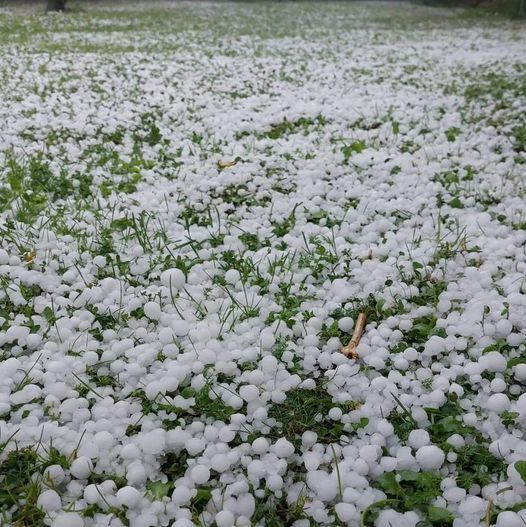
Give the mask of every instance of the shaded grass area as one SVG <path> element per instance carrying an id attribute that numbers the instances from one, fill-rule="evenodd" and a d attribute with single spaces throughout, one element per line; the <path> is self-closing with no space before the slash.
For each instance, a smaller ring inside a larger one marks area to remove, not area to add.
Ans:
<path id="1" fill-rule="evenodd" d="M 343 33 L 358 29 L 365 23 L 372 24 L 378 29 L 403 30 L 411 28 L 440 28 L 446 21 L 449 26 L 464 27 L 478 18 L 489 24 L 500 24 L 499 18 L 519 15 L 522 0 L 501 0 L 483 3 L 474 8 L 469 2 L 443 0 L 430 2 L 415 2 L 416 7 L 407 2 L 378 2 L 376 9 L 370 9 L 365 19 L 359 11 L 363 2 L 331 2 L 331 14 L 318 13 L 316 2 L 283 2 L 277 10 L 274 1 L 240 2 L 251 6 L 243 17 L 233 20 L 230 14 L 238 2 L 219 2 L 210 6 L 206 11 L 186 2 L 155 4 L 139 11 L 134 2 L 68 2 L 68 12 L 46 14 L 44 2 L 26 2 L 4 1 L 0 5 L 4 10 L 0 15 L 0 45 L 29 45 L 36 50 L 55 52 L 61 51 L 92 52 L 171 51 L 182 45 L 191 45 L 192 41 L 178 42 L 181 35 L 198 34 L 211 29 L 218 36 L 225 37 L 234 31 L 237 36 L 252 36 L 264 39 L 311 36 L 324 37 L 329 18 L 333 33 Z M 150 32 L 156 33 L 156 43 L 138 37 Z M 68 39 L 58 40 L 53 35 L 57 33 L 69 33 Z M 122 35 L 119 42 L 105 40 L 112 34 Z M 339 16 L 331 16 L 338 11 Z"/>
<path id="2" fill-rule="evenodd" d="M 465 15 L 470 16 L 500 16 L 514 18 L 522 18 L 526 17 L 526 2 L 523 0 L 421 0 L 424 5 L 440 7 L 463 7 L 467 8 Z"/>

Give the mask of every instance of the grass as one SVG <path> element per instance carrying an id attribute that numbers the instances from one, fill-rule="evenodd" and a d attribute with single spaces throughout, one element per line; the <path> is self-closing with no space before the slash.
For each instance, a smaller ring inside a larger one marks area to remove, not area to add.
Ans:
<path id="1" fill-rule="evenodd" d="M 39 462 L 37 453 L 29 447 L 19 450 L 14 450 L 10 452 L 0 465 L 3 476 L 1 480 L 2 488 L 0 495 L 0 501 L 2 505 L 0 512 L 4 515 L 13 508 L 15 511 L 11 518 L 16 525 L 25 526 L 43 526 L 44 514 L 37 506 L 36 502 L 41 491 L 41 487 L 39 483 L 32 480 L 33 475 L 43 468 Z"/>
<path id="2" fill-rule="evenodd" d="M 6 441 L 0 444 L 0 453 L 2 457 L 0 461 L 0 518 L 4 521 L 12 521 L 16 527 L 37 527 L 44 526 L 45 514 L 37 504 L 37 500 L 41 492 L 47 487 L 54 488 L 53 484 L 45 474 L 46 468 L 53 465 L 58 465 L 65 469 L 69 468 L 72 457 L 67 457 L 62 454 L 53 446 L 37 449 L 32 447 L 12 448 L 11 442 L 16 440 L 14 435 Z M 9 449 L 5 448 L 9 445 Z"/>
<path id="3" fill-rule="evenodd" d="M 303 434 L 308 431 L 314 431 L 318 436 L 318 441 L 325 444 L 334 442 L 339 443 L 346 431 L 341 423 L 328 421 L 327 414 L 331 408 L 340 408 L 344 414 L 359 407 L 359 403 L 351 401 L 344 404 L 335 403 L 332 396 L 327 393 L 322 384 L 318 384 L 313 390 L 295 389 L 287 393 L 287 398 L 283 404 L 274 404 L 269 411 L 269 417 L 278 421 L 276 428 L 277 437 L 281 436 L 285 437 L 299 448 Z"/>

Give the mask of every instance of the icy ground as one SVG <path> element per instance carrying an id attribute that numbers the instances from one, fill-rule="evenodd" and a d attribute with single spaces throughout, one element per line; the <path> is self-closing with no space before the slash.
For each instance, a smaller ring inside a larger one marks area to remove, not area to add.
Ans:
<path id="1" fill-rule="evenodd" d="M 319 3 L 297 4 L 90 4 L 68 15 L 43 16 L 36 7 L 3 8 L 0 19 L 0 525 L 23 527 L 276 526 L 428 527 L 523 527 L 526 523 L 526 250 L 525 174 L 526 170 L 526 28 L 511 22 L 404 4 Z M 364 311 L 369 319 L 354 361 L 339 351 L 349 341 L 357 315 Z"/>

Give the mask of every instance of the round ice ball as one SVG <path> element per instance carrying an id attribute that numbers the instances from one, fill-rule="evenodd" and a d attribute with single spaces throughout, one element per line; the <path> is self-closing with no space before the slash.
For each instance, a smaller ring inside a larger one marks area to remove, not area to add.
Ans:
<path id="1" fill-rule="evenodd" d="M 424 470 L 434 470 L 440 468 L 444 462 L 445 458 L 444 452 L 438 447 L 434 445 L 426 445 L 418 449 L 416 453 L 416 459 L 420 466 Z"/>
<path id="2" fill-rule="evenodd" d="M 173 290 L 179 290 L 183 288 L 185 284 L 186 280 L 185 274 L 181 270 L 177 268 L 173 268 L 165 270 L 161 275 L 160 280 L 162 285 Z"/>

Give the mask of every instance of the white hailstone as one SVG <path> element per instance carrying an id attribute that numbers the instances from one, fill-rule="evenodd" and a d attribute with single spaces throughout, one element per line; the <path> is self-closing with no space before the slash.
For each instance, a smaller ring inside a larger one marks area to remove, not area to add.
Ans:
<path id="1" fill-rule="evenodd" d="M 175 504 L 179 506 L 183 506 L 189 503 L 194 496 L 194 492 L 186 486 L 178 484 L 175 488 L 172 494 L 172 500 Z"/>
<path id="2" fill-rule="evenodd" d="M 158 321 L 161 317 L 162 313 L 159 303 L 150 301 L 146 302 L 143 309 L 146 316 L 152 320 Z"/>
<path id="3" fill-rule="evenodd" d="M 188 334 L 189 330 L 189 325 L 187 321 L 183 320 L 176 320 L 171 323 L 171 326 L 176 336 L 184 336 Z"/>
<path id="4" fill-rule="evenodd" d="M 314 390 L 316 387 L 316 383 L 314 379 L 309 378 L 304 380 L 300 383 L 299 388 L 311 390 Z"/>
<path id="5" fill-rule="evenodd" d="M 506 343 L 512 347 L 516 347 L 520 345 L 525 339 L 524 335 L 521 333 L 510 333 L 506 338 Z"/>
<path id="6" fill-rule="evenodd" d="M 42 342 L 42 336 L 37 334 L 29 334 L 26 341 L 26 345 L 31 349 L 36 349 Z"/>
<path id="7" fill-rule="evenodd" d="M 526 414 L 526 393 L 523 393 L 517 400 L 515 404 L 516 408 L 516 409 L 519 413 L 523 415 Z"/>
<path id="8" fill-rule="evenodd" d="M 76 498 L 80 498 L 82 496 L 84 489 L 84 487 L 80 481 L 75 480 L 71 480 L 67 485 L 66 489 L 68 497 Z"/>
<path id="9" fill-rule="evenodd" d="M 160 454 L 164 450 L 166 443 L 166 434 L 165 430 L 161 429 L 155 429 L 139 437 L 139 445 L 142 451 L 146 453 L 155 455 Z"/>
<path id="10" fill-rule="evenodd" d="M 515 512 L 511 511 L 503 511 L 498 514 L 497 518 L 496 527 L 524 527 L 525 524 L 523 519 L 520 515 Z"/>
<path id="11" fill-rule="evenodd" d="M 237 502 L 237 512 L 241 515 L 245 516 L 249 518 L 253 515 L 255 508 L 255 500 L 253 494 L 247 493 L 238 497 Z"/>
<path id="12" fill-rule="evenodd" d="M 121 506 L 125 506 L 129 508 L 134 508 L 139 506 L 142 499 L 142 494 L 138 490 L 130 486 L 126 486 L 119 489 L 116 494 L 117 501 Z"/>
<path id="13" fill-rule="evenodd" d="M 329 502 L 333 500 L 337 496 L 338 492 L 338 485 L 336 480 L 326 476 L 322 478 L 322 480 L 316 487 L 316 494 L 321 500 L 325 502 Z M 312 473 L 307 476 L 308 480 Z"/>
<path id="14" fill-rule="evenodd" d="M 408 319 L 404 319 L 399 322 L 399 327 L 401 331 L 407 331 L 411 329 L 413 325 L 413 324 L 412 320 Z"/>
<path id="15" fill-rule="evenodd" d="M 429 434 L 426 430 L 420 429 L 415 429 L 410 432 L 408 439 L 408 443 L 412 448 L 417 449 L 430 443 L 430 438 Z"/>
<path id="16" fill-rule="evenodd" d="M 132 444 L 128 444 L 124 446 L 123 446 L 121 450 L 120 455 L 123 459 L 134 460 L 139 458 L 141 454 L 139 449 L 136 445 Z"/>
<path id="17" fill-rule="evenodd" d="M 395 470 L 397 466 L 398 463 L 397 458 L 389 456 L 385 456 L 380 459 L 380 465 L 382 469 L 386 472 L 390 472 Z"/>
<path id="18" fill-rule="evenodd" d="M 265 328 L 261 333 L 260 339 L 261 347 L 266 350 L 268 350 L 272 348 L 275 344 L 276 340 L 273 331 L 269 328 Z"/>
<path id="19" fill-rule="evenodd" d="M 262 358 L 260 365 L 261 363 L 261 368 L 263 372 L 268 373 L 273 373 L 277 370 L 278 363 L 277 359 L 273 356 L 269 355 Z"/>
<path id="20" fill-rule="evenodd" d="M 191 469 L 190 476 L 195 485 L 200 485 L 206 483 L 210 477 L 210 469 L 203 465 L 196 465 Z"/>
<path id="21" fill-rule="evenodd" d="M 236 433 L 235 429 L 228 425 L 226 425 L 221 428 L 218 435 L 219 439 L 223 442 L 228 443 L 234 440 Z"/>
<path id="22" fill-rule="evenodd" d="M 433 470 L 437 469 L 441 467 L 445 460 L 445 455 L 443 451 L 438 447 L 434 445 L 427 445 L 419 448 L 416 453 L 416 460 L 420 466 L 424 470 Z"/>
<path id="23" fill-rule="evenodd" d="M 100 486 L 105 494 L 115 494 L 117 487 L 114 481 L 110 479 L 109 479 L 100 483 L 99 487 Z"/>
<path id="24" fill-rule="evenodd" d="M 135 461 L 129 465 L 128 470 L 126 475 L 128 483 L 135 485 L 141 485 L 146 481 L 147 477 L 145 469 L 139 461 Z"/>
<path id="25" fill-rule="evenodd" d="M 10 397 L 10 403 L 17 405 L 28 403 L 31 401 L 40 397 L 42 393 L 42 389 L 38 386 L 34 384 L 29 384 L 20 390 L 14 393 Z"/>
<path id="26" fill-rule="evenodd" d="M 506 390 L 506 382 L 501 378 L 495 378 L 491 381 L 490 386 L 490 388 L 493 393 L 500 393 Z"/>
<path id="27" fill-rule="evenodd" d="M 452 434 L 452 435 L 448 437 L 447 442 L 449 444 L 455 448 L 461 448 L 465 445 L 465 441 L 463 437 L 459 434 Z"/>
<path id="28" fill-rule="evenodd" d="M 416 361 L 418 359 L 419 353 L 415 348 L 409 347 L 404 350 L 402 354 L 404 359 L 408 361 L 408 362 L 412 361 Z"/>
<path id="29" fill-rule="evenodd" d="M 384 437 L 390 437 L 394 432 L 394 428 L 392 424 L 387 421 L 386 419 L 382 419 L 378 422 L 377 427 L 377 432 L 383 436 Z"/>
<path id="30" fill-rule="evenodd" d="M 338 327 L 341 331 L 345 332 L 349 332 L 353 330 L 354 326 L 354 320 L 350 317 L 342 317 L 338 322 Z"/>
<path id="31" fill-rule="evenodd" d="M 195 527 L 195 525 L 190 519 L 186 518 L 179 518 L 171 524 L 171 527 Z M 146 525 L 142 525 L 139 527 L 151 527 L 149 526 L 153 524 L 150 524 Z"/>
<path id="32" fill-rule="evenodd" d="M 497 393 L 492 395 L 487 399 L 486 406 L 489 410 L 500 414 L 504 411 L 509 409 L 511 404 L 509 399 L 506 394 L 501 393 Z"/>
<path id="33" fill-rule="evenodd" d="M 204 440 L 200 438 L 192 438 L 185 441 L 185 448 L 190 455 L 194 456 L 200 453 L 205 449 L 206 445 Z"/>
<path id="34" fill-rule="evenodd" d="M 181 270 L 177 268 L 173 268 L 165 271 L 161 274 L 160 279 L 162 285 L 173 290 L 179 290 L 183 288 L 185 284 L 186 280 L 185 274 Z"/>
<path id="35" fill-rule="evenodd" d="M 96 365 L 99 361 L 99 355 L 94 351 L 87 351 L 87 352 L 83 354 L 83 359 L 86 365 L 91 366 Z"/>
<path id="36" fill-rule="evenodd" d="M 99 449 L 107 451 L 112 447 L 115 441 L 113 435 L 106 431 L 103 431 L 96 433 L 92 440 L 93 442 Z"/>
<path id="37" fill-rule="evenodd" d="M 270 475 L 267 479 L 267 488 L 272 491 L 274 492 L 279 490 L 282 489 L 283 485 L 283 479 L 280 475 L 276 474 L 272 474 L 274 475 Z"/>
<path id="38" fill-rule="evenodd" d="M 306 447 L 309 447 L 315 444 L 318 438 L 317 434 L 315 432 L 311 431 L 307 431 L 302 434 L 302 445 Z"/>
<path id="39" fill-rule="evenodd" d="M 242 399 L 243 399 L 247 402 L 252 402 L 258 399 L 259 395 L 259 389 L 254 385 L 245 385 L 240 387 L 239 393 Z"/>
<path id="40" fill-rule="evenodd" d="M 452 305 L 450 301 L 448 300 L 440 300 L 437 305 L 437 309 L 439 313 L 443 313 L 448 312 L 451 308 Z"/>
<path id="41" fill-rule="evenodd" d="M 93 465 L 91 461 L 88 457 L 82 456 L 75 459 L 72 463 L 70 468 L 70 472 L 72 476 L 78 479 L 87 479 L 90 475 L 93 469 Z"/>
<path id="42" fill-rule="evenodd" d="M 506 370 L 507 366 L 507 359 L 500 353 L 495 351 L 484 354 L 480 357 L 478 361 L 479 365 L 485 370 L 491 372 L 502 372 Z"/>
<path id="43" fill-rule="evenodd" d="M 95 266 L 100 268 L 105 266 L 107 262 L 106 261 L 106 257 L 102 255 L 98 255 L 93 258 L 93 263 Z"/>
<path id="44" fill-rule="evenodd" d="M 252 449 L 255 454 L 260 455 L 264 454 L 268 451 L 270 446 L 268 440 L 262 437 L 261 437 L 254 440 L 251 445 Z"/>
<path id="45" fill-rule="evenodd" d="M 464 373 L 468 375 L 473 376 L 480 375 L 484 370 L 483 363 L 479 362 L 483 358 L 481 357 L 478 362 L 468 362 L 464 367 Z"/>
<path id="46" fill-rule="evenodd" d="M 2 249 L 0 249 L 0 265 L 7 265 L 9 262 L 9 255 L 6 250 Z"/>
<path id="47" fill-rule="evenodd" d="M 496 335 L 500 337 L 506 337 L 512 332 L 513 328 L 512 324 L 509 320 L 505 319 L 501 319 L 495 324 Z"/>
<path id="48" fill-rule="evenodd" d="M 477 496 L 468 496 L 459 506 L 458 511 L 462 516 L 475 515 L 482 514 L 487 508 L 487 501 Z"/>
<path id="49" fill-rule="evenodd" d="M 222 473 L 226 471 L 230 466 L 230 462 L 228 456 L 225 454 L 215 454 L 210 461 L 211 468 L 217 472 Z"/>
<path id="50" fill-rule="evenodd" d="M 284 438 L 279 438 L 273 446 L 272 450 L 278 457 L 283 458 L 291 457 L 294 453 L 294 448 L 293 444 Z"/>
<path id="51" fill-rule="evenodd" d="M 281 390 L 273 390 L 271 393 L 271 399 L 273 403 L 280 404 L 284 403 L 287 397 L 285 392 Z"/>
<path id="52" fill-rule="evenodd" d="M 465 499 L 466 495 L 466 490 L 455 486 L 446 489 L 443 493 L 443 497 L 449 502 L 454 503 L 458 503 Z"/>
<path id="53" fill-rule="evenodd" d="M 475 426 L 479 420 L 479 419 L 476 413 L 472 411 L 464 414 L 463 419 L 464 423 L 470 426 Z"/>
<path id="54" fill-rule="evenodd" d="M 16 341 L 21 345 L 24 345 L 28 336 L 30 332 L 29 328 L 22 326 L 13 325 L 7 330 L 6 336 L 11 342 Z"/>
<path id="55" fill-rule="evenodd" d="M 406 371 L 409 367 L 409 362 L 406 358 L 399 356 L 397 356 L 394 361 L 394 367 L 398 370 Z"/>
<path id="56" fill-rule="evenodd" d="M 239 517 L 238 515 L 235 525 L 237 527 L 251 527 L 253 524 L 249 518 L 245 516 L 241 515 Z M 297 526 L 294 527 L 303 527 L 299 525 Z"/>
<path id="57" fill-rule="evenodd" d="M 519 365 L 515 366 L 514 377 L 520 382 L 526 381 L 526 364 L 517 364 Z"/>
<path id="58" fill-rule="evenodd" d="M 260 407 L 253 411 L 253 418 L 256 420 L 263 420 L 267 418 L 268 413 L 266 408 Z"/>
<path id="59" fill-rule="evenodd" d="M 311 472 L 317 470 L 321 462 L 321 459 L 319 454 L 315 452 L 307 452 L 303 454 L 303 462 L 307 471 Z"/>
<path id="60" fill-rule="evenodd" d="M 338 407 L 334 407 L 329 410 L 328 415 L 331 420 L 338 421 L 342 418 L 343 413 L 341 409 Z"/>
<path id="61" fill-rule="evenodd" d="M 45 511 L 55 511 L 60 510 L 62 506 L 60 497 L 58 493 L 54 490 L 46 490 L 40 494 L 37 500 L 37 506 L 41 509 Z"/>
<path id="62" fill-rule="evenodd" d="M 85 487 L 83 493 L 84 500 L 89 504 L 94 504 L 98 503 L 101 498 L 100 493 L 101 495 L 101 490 L 98 486 L 94 484 L 90 484 Z"/>
<path id="63" fill-rule="evenodd" d="M 174 332 L 172 328 L 168 327 L 164 327 L 159 331 L 158 336 L 160 342 L 164 345 L 170 344 L 173 342 L 174 338 Z"/>
<path id="64" fill-rule="evenodd" d="M 218 527 L 233 527 L 235 524 L 235 516 L 231 511 L 227 510 L 222 510 L 215 515 L 215 522 Z"/>
<path id="65" fill-rule="evenodd" d="M 225 274 L 225 278 L 226 282 L 232 285 L 234 285 L 238 283 L 241 277 L 239 271 L 235 269 L 229 269 Z"/>
<path id="66" fill-rule="evenodd" d="M 440 483 L 440 487 L 443 491 L 449 488 L 455 487 L 456 486 L 456 482 L 455 478 L 450 477 L 446 477 L 445 479 L 444 477 Z"/>
<path id="67" fill-rule="evenodd" d="M 359 452 L 360 458 L 364 460 L 368 464 L 370 465 L 376 462 L 381 451 L 380 447 L 377 445 L 365 445 L 360 448 Z"/>
<path id="68" fill-rule="evenodd" d="M 99 455 L 99 448 L 92 441 L 88 442 L 84 441 L 81 445 L 78 451 L 80 457 L 87 457 L 91 459 L 96 459 Z"/>
<path id="69" fill-rule="evenodd" d="M 46 468 L 44 472 L 44 480 L 53 484 L 54 485 L 58 485 L 63 482 L 66 476 L 63 468 L 60 465 L 56 464 L 55 465 L 51 465 Z"/>
<path id="70" fill-rule="evenodd" d="M 337 503 L 335 508 L 336 513 L 340 521 L 345 522 L 349 522 L 357 515 L 357 511 L 356 507 L 352 504 L 348 503 Z"/>
<path id="71" fill-rule="evenodd" d="M 156 381 L 155 381 L 148 383 L 144 390 L 144 392 L 147 398 L 151 401 L 155 400 L 159 394 L 161 390 L 161 383 Z"/>
<path id="72" fill-rule="evenodd" d="M 258 480 L 265 476 L 267 472 L 265 465 L 262 461 L 256 459 L 251 461 L 248 465 L 247 470 L 248 475 L 251 480 Z"/>
<path id="73" fill-rule="evenodd" d="M 84 520 L 80 514 L 72 512 L 63 512 L 58 514 L 51 524 L 51 527 L 84 527 Z"/>

